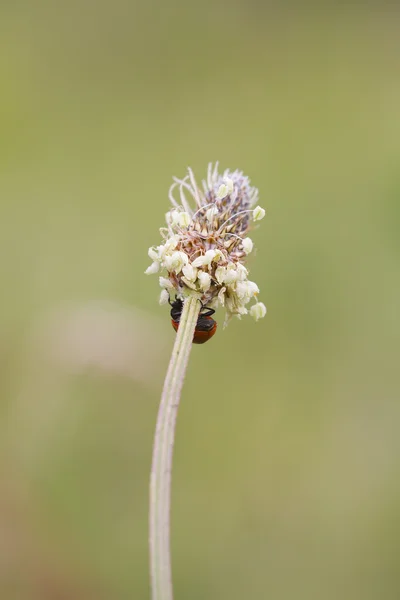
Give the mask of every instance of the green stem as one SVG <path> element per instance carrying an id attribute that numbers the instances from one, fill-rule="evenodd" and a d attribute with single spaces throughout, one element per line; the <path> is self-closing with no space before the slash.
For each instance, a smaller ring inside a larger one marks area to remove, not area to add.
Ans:
<path id="1" fill-rule="evenodd" d="M 170 551 L 170 518 L 172 461 L 176 419 L 184 379 L 192 344 L 193 336 L 201 306 L 200 302 L 194 297 L 189 297 L 185 300 L 180 320 L 180 323 L 164 385 L 158 415 L 154 443 L 150 487 L 150 561 L 152 600 L 173 600 L 172 579 Z"/>

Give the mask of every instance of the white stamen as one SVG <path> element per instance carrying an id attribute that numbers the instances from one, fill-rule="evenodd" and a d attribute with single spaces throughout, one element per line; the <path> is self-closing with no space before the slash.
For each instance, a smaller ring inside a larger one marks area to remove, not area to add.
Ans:
<path id="1" fill-rule="evenodd" d="M 202 267 L 200 266 L 210 265 L 212 261 L 218 262 L 223 255 L 222 254 L 220 250 L 216 249 L 211 249 L 206 252 L 205 255 L 199 257 L 194 260 L 192 264 L 196 267 Z"/>
<path id="2" fill-rule="evenodd" d="M 250 308 L 250 314 L 256 321 L 260 319 L 261 318 L 265 317 L 267 310 L 266 306 L 261 302 L 259 302 L 255 304 Z"/>
<path id="3" fill-rule="evenodd" d="M 206 211 L 206 218 L 210 223 L 218 213 L 219 212 L 217 207 L 216 207 L 214 203 L 213 206 Z"/>
<path id="4" fill-rule="evenodd" d="M 218 266 L 215 272 L 215 277 L 218 283 L 221 284 L 224 282 L 226 274 L 226 268 L 221 266 L 219 268 Z"/>
<path id="5" fill-rule="evenodd" d="M 148 256 L 154 261 L 159 261 L 160 259 L 159 253 L 154 247 L 150 247 L 148 251 Z"/>
<path id="6" fill-rule="evenodd" d="M 169 255 L 165 256 L 164 264 L 168 271 L 173 272 L 179 274 L 182 269 L 184 265 L 188 264 L 189 259 L 186 253 L 180 251 L 176 251 Z"/>
<path id="7" fill-rule="evenodd" d="M 145 270 L 145 274 L 154 274 L 158 272 L 160 268 L 160 266 L 159 262 L 154 262 Z"/>
<path id="8" fill-rule="evenodd" d="M 242 243 L 244 251 L 246 254 L 246 255 L 252 252 L 253 248 L 253 241 L 251 240 L 252 239 L 248 237 L 244 239 Z"/>
<path id="9" fill-rule="evenodd" d="M 226 284 L 230 285 L 237 281 L 239 277 L 239 273 L 236 267 L 236 265 L 230 266 L 232 265 L 228 265 L 224 281 Z"/>
<path id="10" fill-rule="evenodd" d="M 164 246 L 163 254 L 167 253 L 175 249 L 178 243 L 178 237 L 175 235 L 171 236 L 166 242 Z"/>
<path id="11" fill-rule="evenodd" d="M 168 224 L 169 224 L 173 227 L 175 227 L 178 223 L 180 214 L 182 214 L 177 210 L 173 210 L 171 211 L 170 211 L 169 215 L 168 219 L 166 219 Z"/>
<path id="12" fill-rule="evenodd" d="M 196 285 L 191 281 L 185 277 L 183 276 L 181 280 L 190 288 L 194 290 L 196 290 Z"/>
<path id="13" fill-rule="evenodd" d="M 254 296 L 259 293 L 259 289 L 257 285 L 253 282 L 249 281 L 238 281 L 236 285 L 236 293 L 239 299 L 245 304 Z"/>
<path id="14" fill-rule="evenodd" d="M 180 212 L 178 218 L 177 222 L 181 228 L 187 228 L 191 222 L 191 218 L 188 212 Z"/>
<path id="15" fill-rule="evenodd" d="M 209 274 L 204 272 L 199 272 L 198 277 L 199 283 L 200 281 L 200 286 L 203 291 L 203 292 L 207 292 L 209 289 L 211 285 L 211 278 Z"/>
<path id="16" fill-rule="evenodd" d="M 195 281 L 197 277 L 197 268 L 196 268 L 191 264 L 189 263 L 183 267 L 182 271 L 185 277 L 190 281 Z"/>
<path id="17" fill-rule="evenodd" d="M 165 289 L 163 289 L 160 294 L 159 303 L 161 305 L 167 304 L 170 298 L 168 291 Z"/>
<path id="18" fill-rule="evenodd" d="M 218 190 L 216 195 L 217 199 L 221 199 L 225 198 L 228 194 L 228 188 L 225 184 L 221 184 Z"/>
<path id="19" fill-rule="evenodd" d="M 253 219 L 254 221 L 258 221 L 264 218 L 265 214 L 265 210 L 262 207 L 258 206 L 253 210 Z"/>
<path id="20" fill-rule="evenodd" d="M 167 289 L 174 289 L 174 285 L 169 278 L 164 277 L 160 276 L 159 279 L 159 286 Z"/>
<path id="21" fill-rule="evenodd" d="M 238 275 L 238 280 L 241 281 L 245 281 L 247 278 L 248 274 L 248 270 L 241 263 L 237 263 L 237 267 L 236 268 Z"/>
<path id="22" fill-rule="evenodd" d="M 219 291 L 218 295 L 218 299 L 222 307 L 224 307 L 225 303 L 225 296 L 226 288 L 224 287 Z"/>

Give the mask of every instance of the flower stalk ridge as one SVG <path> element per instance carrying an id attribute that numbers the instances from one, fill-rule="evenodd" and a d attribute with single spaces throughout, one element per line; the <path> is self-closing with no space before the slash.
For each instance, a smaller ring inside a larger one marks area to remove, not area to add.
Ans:
<path id="1" fill-rule="evenodd" d="M 168 194 L 172 207 L 166 214 L 166 227 L 159 230 L 163 238 L 163 244 L 150 248 L 148 253 L 152 261 L 145 274 L 163 273 L 159 279 L 161 288 L 160 304 L 167 303 L 172 291 L 180 298 L 194 296 L 211 308 L 224 307 L 226 311 L 225 325 L 233 315 L 240 317 L 248 313 L 256 320 L 265 316 L 267 307 L 257 300 L 259 289 L 257 284 L 248 279 L 248 271 L 244 263 L 253 249 L 253 242 L 247 235 L 253 224 L 265 217 L 265 210 L 257 205 L 258 189 L 250 185 L 250 179 L 240 171 L 225 170 L 223 174 L 218 173 L 218 163 L 213 166 L 210 162 L 208 166 L 207 179 L 202 181 L 202 189 L 198 186 L 192 170 L 182 179 L 175 178 Z M 249 310 L 247 306 L 251 301 L 255 301 Z"/>

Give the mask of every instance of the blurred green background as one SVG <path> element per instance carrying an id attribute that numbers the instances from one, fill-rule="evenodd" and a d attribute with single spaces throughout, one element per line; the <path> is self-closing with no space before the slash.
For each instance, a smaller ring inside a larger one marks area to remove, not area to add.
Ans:
<path id="1" fill-rule="evenodd" d="M 0 533 L 0 596 L 2 600 L 149 599 L 147 534 L 148 484 L 153 436 L 161 386 L 174 338 L 167 307 L 158 307 L 158 278 L 145 276 L 148 246 L 159 243 L 172 175 L 183 176 L 189 164 L 201 180 L 209 161 L 219 160 L 222 168 L 243 169 L 257 187 L 268 216 L 252 236 L 258 250 L 248 263 L 269 312 L 264 321 L 235 320 L 206 346 L 194 347 L 178 422 L 173 481 L 173 563 L 176 600 L 241 600 L 248 597 L 281 600 L 388 600 L 400 598 L 400 438 L 399 434 L 400 252 L 400 15 L 397 7 L 373 2 L 362 5 L 266 3 L 256 0 L 200 3 L 73 0 L 69 2 L 2 2 L 0 9 L 0 388 L 1 392 Z"/>

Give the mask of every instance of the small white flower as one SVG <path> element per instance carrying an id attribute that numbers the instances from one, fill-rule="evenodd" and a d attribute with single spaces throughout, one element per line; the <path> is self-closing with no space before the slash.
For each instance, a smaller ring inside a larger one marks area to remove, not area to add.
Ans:
<path id="1" fill-rule="evenodd" d="M 210 265 L 212 261 L 217 262 L 223 256 L 220 250 L 216 249 L 210 249 L 202 256 L 199 257 L 194 260 L 192 264 L 196 267 L 202 267 L 200 266 Z"/>
<path id="2" fill-rule="evenodd" d="M 177 222 L 180 227 L 184 228 L 188 227 L 191 222 L 191 218 L 188 212 L 180 212 L 179 215 Z"/>
<path id="3" fill-rule="evenodd" d="M 153 262 L 152 265 L 151 265 L 146 269 L 145 274 L 154 274 L 158 272 L 160 267 L 160 266 L 159 262 Z"/>
<path id="4" fill-rule="evenodd" d="M 248 281 L 248 287 L 251 295 L 254 296 L 260 293 L 260 291 L 256 283 L 252 281 Z"/>
<path id="5" fill-rule="evenodd" d="M 240 282 L 237 282 L 236 289 L 236 293 L 238 298 L 245 304 L 254 296 L 259 293 L 259 289 L 257 285 L 253 282 L 249 281 L 244 281 Z"/>
<path id="6" fill-rule="evenodd" d="M 182 270 L 184 276 L 185 276 L 187 280 L 194 282 L 196 280 L 197 276 L 197 269 L 190 263 L 189 263 L 183 267 Z"/>
<path id="7" fill-rule="evenodd" d="M 167 240 L 164 246 L 160 246 L 159 248 L 163 248 L 163 252 L 164 254 L 169 252 L 175 249 L 177 245 L 179 240 L 179 236 L 174 235 Z"/>
<path id="8" fill-rule="evenodd" d="M 163 266 L 170 272 L 172 272 L 174 270 L 174 266 L 175 266 L 174 260 L 171 254 L 164 256 L 164 261 Z"/>
<path id="9" fill-rule="evenodd" d="M 248 270 L 241 263 L 237 263 L 237 267 L 236 268 L 238 276 L 238 278 L 237 276 L 238 281 L 245 281 L 247 278 L 248 274 Z"/>
<path id="10" fill-rule="evenodd" d="M 186 285 L 187 286 L 193 290 L 195 290 L 197 289 L 195 283 L 184 276 L 182 276 L 182 280 Z"/>
<path id="11" fill-rule="evenodd" d="M 148 256 L 154 261 L 158 261 L 160 258 L 158 250 L 153 247 L 150 247 L 148 251 Z"/>
<path id="12" fill-rule="evenodd" d="M 188 264 L 189 259 L 186 253 L 180 251 L 176 251 L 171 254 L 166 256 L 164 260 L 164 264 L 168 271 L 172 272 L 173 271 L 178 275 L 182 269 L 184 265 Z"/>
<path id="13" fill-rule="evenodd" d="M 160 276 L 159 279 L 159 283 L 160 287 L 168 289 L 174 289 L 174 286 L 170 279 L 165 277 Z"/>
<path id="14" fill-rule="evenodd" d="M 218 249 L 214 251 L 214 256 L 212 260 L 212 261 L 217 263 L 222 259 L 225 257 L 223 256 L 222 252 Z"/>
<path id="15" fill-rule="evenodd" d="M 215 277 L 218 283 L 221 284 L 224 282 L 227 270 L 226 267 L 218 266 L 215 272 Z"/>
<path id="16" fill-rule="evenodd" d="M 242 243 L 244 251 L 247 254 L 251 253 L 253 249 L 253 240 L 252 242 L 251 238 L 248 237 L 242 240 L 244 241 Z"/>
<path id="17" fill-rule="evenodd" d="M 188 227 L 191 221 L 191 218 L 188 212 L 184 211 L 182 212 L 177 210 L 173 210 L 166 214 L 170 214 L 169 218 L 170 224 L 173 226 Z M 168 224 L 168 219 L 167 222 Z"/>
<path id="18" fill-rule="evenodd" d="M 175 252 L 173 256 L 177 255 L 176 260 L 178 264 L 176 269 L 174 270 L 178 273 L 179 273 L 183 266 L 187 265 L 189 261 L 189 259 L 186 253 L 181 251 L 179 252 Z"/>
<path id="19" fill-rule="evenodd" d="M 209 290 L 211 283 L 211 278 L 209 274 L 205 272 L 199 272 L 198 277 L 199 283 L 200 281 L 200 286 L 203 292 L 207 292 Z"/>
<path id="20" fill-rule="evenodd" d="M 172 224 L 175 228 L 179 223 L 179 219 L 181 215 L 182 214 L 178 211 L 180 210 L 172 210 L 171 213 Z"/>
<path id="21" fill-rule="evenodd" d="M 253 219 L 254 221 L 258 221 L 264 218 L 265 214 L 265 210 L 262 207 L 258 206 L 253 210 Z"/>
<path id="22" fill-rule="evenodd" d="M 207 176 L 203 183 L 203 189 L 198 187 L 193 172 L 189 169 L 187 177 L 180 179 L 175 178 L 169 194 L 171 208 L 166 215 L 167 227 L 159 229 L 163 239 L 161 245 L 150 248 L 148 252 L 152 263 L 145 273 L 156 273 L 162 268 L 166 277 L 160 277 L 160 285 L 163 289 L 160 298 L 160 303 L 166 303 L 172 290 L 180 297 L 189 295 L 194 296 L 207 305 L 215 307 L 224 306 L 226 310 L 226 322 L 234 315 L 240 316 L 247 313 L 246 304 L 260 292 L 255 283 L 248 280 L 248 271 L 244 265 L 247 255 L 253 251 L 253 241 L 247 236 L 251 224 L 249 214 L 255 222 L 265 217 L 265 210 L 258 205 L 258 190 L 252 186 L 248 177 L 238 170 L 232 171 L 227 169 L 224 173 L 218 173 L 218 165 L 209 165 Z M 263 311 L 261 303 L 257 303 L 251 313 L 259 318 Z"/>
<path id="23" fill-rule="evenodd" d="M 238 280 L 239 276 L 239 272 L 236 265 L 234 263 L 230 263 L 227 268 L 224 280 L 225 283 L 229 285 L 233 284 L 234 282 Z"/>
<path id="24" fill-rule="evenodd" d="M 231 294 L 230 296 L 226 296 L 225 300 L 225 304 L 226 308 L 229 313 L 233 314 L 237 312 L 238 305 L 237 298 L 233 295 Z"/>
<path id="25" fill-rule="evenodd" d="M 167 304 L 170 298 L 169 293 L 166 289 L 165 290 L 164 288 L 161 292 L 159 300 L 159 304 L 162 305 Z"/>
<path id="26" fill-rule="evenodd" d="M 206 265 L 210 265 L 217 255 L 218 251 L 214 249 L 213 249 L 206 251 L 206 252 L 204 256 L 204 264 Z"/>
<path id="27" fill-rule="evenodd" d="M 193 266 L 197 268 L 200 267 L 204 266 L 206 264 L 206 260 L 207 260 L 204 255 L 196 258 L 192 263 Z"/>
<path id="28" fill-rule="evenodd" d="M 157 258 L 154 260 L 162 261 L 165 250 L 165 246 L 164 245 L 160 245 L 155 248 L 155 252 L 157 253 Z M 149 255 L 150 257 L 150 254 Z"/>
<path id="29" fill-rule="evenodd" d="M 250 314 L 256 321 L 266 316 L 267 311 L 266 306 L 261 302 L 259 302 L 255 304 L 250 308 Z"/>

